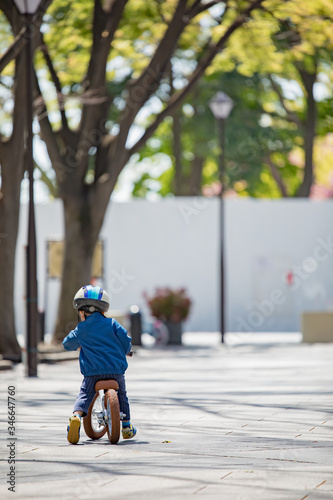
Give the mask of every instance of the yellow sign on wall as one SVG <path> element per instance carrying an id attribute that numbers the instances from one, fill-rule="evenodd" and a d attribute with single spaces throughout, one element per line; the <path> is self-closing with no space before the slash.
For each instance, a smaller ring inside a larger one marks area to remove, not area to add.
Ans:
<path id="1" fill-rule="evenodd" d="M 63 256 L 64 246 L 64 241 L 47 241 L 47 277 L 51 279 L 60 279 L 62 276 Z M 99 240 L 96 245 L 93 257 L 92 272 L 92 278 L 101 279 L 103 278 L 103 254 L 104 252 L 103 241 Z"/>

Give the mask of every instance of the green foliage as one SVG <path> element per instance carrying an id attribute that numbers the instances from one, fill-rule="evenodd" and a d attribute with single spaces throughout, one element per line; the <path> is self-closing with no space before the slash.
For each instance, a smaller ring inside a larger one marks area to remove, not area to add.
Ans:
<path id="1" fill-rule="evenodd" d="M 64 87 L 69 86 L 68 90 L 83 80 L 86 72 L 89 60 L 92 41 L 92 20 L 94 0 L 54 0 L 49 8 L 45 17 L 44 32 L 44 37 L 60 81 Z"/>
<path id="2" fill-rule="evenodd" d="M 0 10 L 0 55 L 2 55 L 7 49 L 10 44 L 13 40 L 13 36 L 11 28 L 9 24 L 6 19 L 5 15 Z"/>
<path id="3" fill-rule="evenodd" d="M 278 126 L 262 125 L 263 107 L 267 94 L 265 85 L 257 74 L 246 78 L 235 71 L 210 76 L 202 80 L 194 94 L 189 97 L 182 107 L 181 121 L 182 137 L 182 163 L 185 182 L 189 175 L 194 155 L 205 158 L 201 185 L 211 184 L 218 181 L 218 167 L 220 151 L 216 122 L 208 106 L 209 99 L 221 88 L 234 100 L 235 106 L 226 123 L 226 173 L 224 177 L 225 189 L 232 189 L 241 195 L 260 196 L 280 196 L 273 180 L 267 181 L 268 170 L 265 166 L 265 158 L 271 154 L 285 159 L 291 151 L 298 133 L 287 121 L 281 120 Z M 161 145 L 158 149 L 151 147 L 152 141 L 141 151 L 141 159 L 162 152 L 172 157 L 172 121 L 160 127 L 155 135 L 156 145 Z M 174 170 L 170 169 L 157 178 L 161 185 L 159 193 L 163 196 L 174 191 L 172 183 Z M 135 195 L 139 196 L 148 193 L 147 180 L 151 178 L 146 172 L 136 184 Z M 281 172 L 290 170 L 290 164 L 280 160 Z M 146 185 L 146 190 L 137 189 L 141 182 Z M 289 173 L 283 174 L 283 178 L 289 179 Z M 264 175 L 260 174 L 264 168 Z"/>
<path id="4" fill-rule="evenodd" d="M 332 64 L 333 32 L 332 28 L 333 5 L 325 0 L 311 1 L 292 0 L 285 2 L 267 0 L 265 9 L 255 11 L 250 21 L 235 32 L 225 50 L 215 58 L 197 89 L 182 106 L 180 119 L 182 155 L 181 159 L 182 165 L 183 182 L 187 184 L 192 166 L 193 157 L 198 156 L 205 158 L 202 176 L 202 185 L 215 183 L 218 179 L 217 175 L 220 151 L 213 117 L 208 109 L 208 102 L 217 90 L 223 90 L 235 101 L 235 107 L 226 123 L 226 173 L 224 177 L 225 188 L 243 196 L 267 197 L 281 197 L 281 191 L 272 175 L 271 164 L 275 170 L 288 196 L 293 196 L 302 182 L 304 173 L 304 155 L 294 164 L 295 152 L 304 146 L 303 131 L 307 108 L 307 95 L 299 71 L 317 72 L 323 93 L 317 105 L 318 118 L 316 132 L 318 136 L 331 132 L 333 127 L 332 114 Z M 172 142 L 172 128 L 170 123 L 168 127 L 160 128 L 155 135 L 164 151 L 174 162 Z M 160 185 L 159 194 L 165 195 L 173 191 L 174 167 L 158 178 Z M 317 179 L 325 177 L 321 172 L 322 166 L 317 154 L 315 160 L 315 174 Z M 226 27 L 218 26 L 212 28 L 213 39 L 217 39 Z M 156 154 L 156 150 L 147 145 L 142 152 L 142 157 Z M 141 181 L 148 187 L 149 176 L 145 175 Z M 144 193 L 136 189 L 136 196 Z"/>
<path id="5" fill-rule="evenodd" d="M 185 186 L 189 184 L 195 159 L 203 159 L 202 182 L 198 188 L 217 182 L 220 151 L 215 121 L 208 107 L 208 102 L 217 90 L 222 90 L 229 94 L 236 104 L 226 124 L 226 172 L 224 178 L 225 188 L 244 196 L 282 196 L 271 173 L 270 162 L 274 163 L 288 195 L 293 195 L 302 181 L 303 165 L 293 163 L 293 152 L 304 145 L 302 126 L 306 115 L 306 93 L 298 70 L 316 71 L 323 87 L 327 88 L 327 96 L 318 102 L 317 135 L 324 135 L 333 130 L 332 113 L 333 109 L 331 89 L 333 81 L 332 63 L 333 33 L 332 29 L 333 5 L 326 0 L 266 0 L 262 9 L 255 10 L 246 24 L 235 31 L 224 50 L 216 56 L 205 77 L 183 104 L 178 114 L 181 137 L 182 182 Z M 159 1 L 129 0 L 113 40 L 107 67 L 107 91 L 113 100 L 106 128 L 116 134 L 127 93 L 128 83 L 139 76 L 150 60 L 173 15 L 177 5 L 177 0 Z M 79 122 L 93 36 L 92 31 L 95 0 L 54 0 L 45 15 L 42 31 L 65 97 L 65 108 L 71 126 Z M 153 97 L 145 106 L 145 113 L 136 122 L 142 129 L 151 123 L 176 89 L 183 87 L 209 42 L 217 41 L 247 1 L 229 1 L 227 11 L 223 3 L 198 15 L 184 30 L 160 86 Z M 136 168 L 140 171 L 139 163 L 148 158 L 152 160 L 147 171 L 137 175 L 132 196 L 144 197 L 153 191 L 165 196 L 174 192 L 174 172 L 173 121 L 170 117 L 160 125 L 154 136 L 140 152 Z M 52 113 L 59 105 L 54 91 L 45 93 L 52 123 L 61 126 L 59 113 Z M 9 26 L 2 15 L 0 25 L 0 51 L 4 51 L 11 38 Z M 37 52 L 36 61 L 41 80 L 51 79 L 41 54 Z M 163 155 L 172 160 L 173 167 L 161 170 L 159 164 Z M 4 122 L 9 116 L 5 113 L 0 116 Z M 296 117 L 298 124 L 290 118 L 292 114 Z M 225 13 L 223 24 L 218 22 Z M 275 86 L 280 89 L 281 95 L 277 94 Z M 291 95 L 297 87 L 298 93 Z"/>

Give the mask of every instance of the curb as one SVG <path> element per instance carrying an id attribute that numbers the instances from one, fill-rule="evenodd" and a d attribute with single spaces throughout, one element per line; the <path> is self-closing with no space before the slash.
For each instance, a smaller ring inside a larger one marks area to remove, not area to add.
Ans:
<path id="1" fill-rule="evenodd" d="M 58 362 L 78 359 L 80 351 L 79 350 L 75 351 L 66 351 L 62 345 L 56 345 L 40 343 L 38 346 L 38 359 L 40 363 L 53 363 Z"/>
<path id="2" fill-rule="evenodd" d="M 73 352 L 52 352 L 46 353 L 38 352 L 38 359 L 40 363 L 52 363 L 64 361 L 74 360 L 79 358 L 79 353 L 75 351 Z"/>
<path id="3" fill-rule="evenodd" d="M 2 360 L 4 359 L 0 360 L 0 371 L 9 370 L 11 370 L 13 367 L 14 363 L 12 361 L 8 360 Z"/>

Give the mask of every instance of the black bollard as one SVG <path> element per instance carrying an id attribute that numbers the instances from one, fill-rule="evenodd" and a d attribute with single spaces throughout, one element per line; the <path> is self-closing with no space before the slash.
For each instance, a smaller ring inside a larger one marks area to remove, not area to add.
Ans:
<path id="1" fill-rule="evenodd" d="M 141 313 L 138 306 L 134 305 L 130 307 L 130 325 L 131 331 L 132 345 L 141 346 L 142 325 L 141 320 Z"/>
<path id="2" fill-rule="evenodd" d="M 45 336 L 45 311 L 38 310 L 38 315 L 37 320 L 38 318 L 37 329 L 37 336 L 38 342 L 44 342 Z"/>

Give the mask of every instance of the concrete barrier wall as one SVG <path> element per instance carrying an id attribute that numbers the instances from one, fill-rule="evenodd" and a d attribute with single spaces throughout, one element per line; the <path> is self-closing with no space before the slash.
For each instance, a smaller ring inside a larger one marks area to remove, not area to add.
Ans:
<path id="1" fill-rule="evenodd" d="M 333 201 L 315 202 L 304 200 L 249 200 L 229 199 L 225 201 L 226 225 L 226 252 L 227 330 L 232 331 L 299 331 L 301 312 L 308 310 L 325 310 L 333 308 Z M 186 287 L 193 300 L 193 311 L 184 328 L 193 331 L 216 331 L 219 327 L 219 253 L 218 199 L 178 198 L 152 202 L 136 200 L 129 203 L 111 203 L 100 235 L 105 243 L 105 278 L 103 284 L 112 297 L 112 309 L 125 309 L 136 303 L 146 311 L 142 291 L 152 292 L 156 286 Z M 62 206 L 60 200 L 51 204 L 36 206 L 38 252 L 39 305 L 46 310 L 46 331 L 52 331 L 57 310 L 59 282 L 54 280 L 46 282 L 46 241 L 52 239 L 61 239 L 63 235 Z M 25 308 L 24 247 L 27 237 L 27 210 L 24 204 L 22 210 L 17 251 L 15 287 L 17 327 L 19 334 L 25 330 Z"/>

